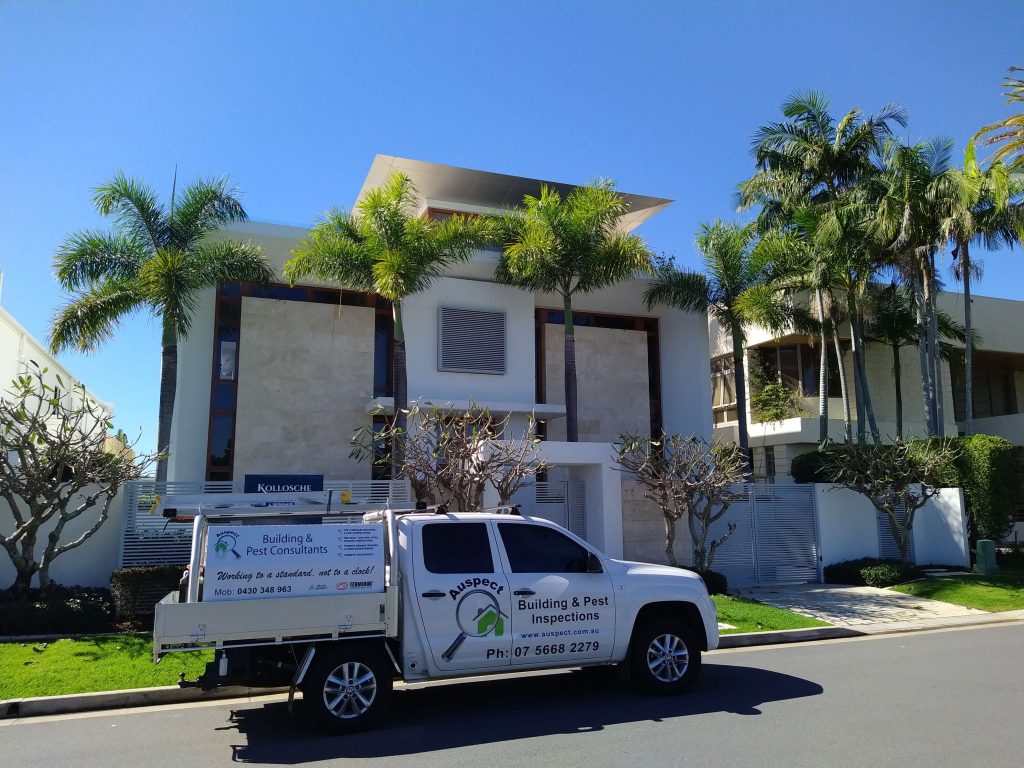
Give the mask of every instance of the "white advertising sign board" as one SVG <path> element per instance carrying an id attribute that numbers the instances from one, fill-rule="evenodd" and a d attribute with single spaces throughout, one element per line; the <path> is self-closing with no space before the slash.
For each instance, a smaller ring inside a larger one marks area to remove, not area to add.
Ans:
<path id="1" fill-rule="evenodd" d="M 209 529 L 206 551 L 203 602 L 216 601 L 384 592 L 384 546 L 382 525 L 356 524 L 327 524 L 323 525 L 256 525 L 213 527 Z"/>

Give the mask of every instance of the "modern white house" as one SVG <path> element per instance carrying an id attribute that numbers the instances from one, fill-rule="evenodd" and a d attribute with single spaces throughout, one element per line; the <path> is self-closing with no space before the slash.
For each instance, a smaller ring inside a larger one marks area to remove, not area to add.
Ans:
<path id="1" fill-rule="evenodd" d="M 789 482 L 790 464 L 794 456 L 814 449 L 818 441 L 818 377 L 819 349 L 815 339 L 796 333 L 777 335 L 761 327 L 748 328 L 744 362 L 747 375 L 747 407 L 750 443 L 757 480 Z M 1024 461 L 1024 334 L 1024 302 L 973 295 L 973 325 L 982 338 L 973 355 L 974 433 L 1001 436 L 1016 445 Z M 712 320 L 709 324 L 713 402 L 714 436 L 724 440 L 736 441 L 736 398 L 733 390 L 731 338 Z M 750 369 L 755 358 L 783 383 L 799 394 L 800 413 L 778 423 L 759 422 L 750 405 Z M 896 395 L 892 350 L 887 346 L 869 343 L 866 347 L 868 384 L 881 435 L 896 435 Z M 917 347 L 904 347 L 900 353 L 904 436 L 927 435 Z M 941 364 L 944 433 L 951 436 L 964 433 L 964 368 L 961 360 Z M 829 437 L 842 440 L 844 427 L 835 355 L 830 352 Z M 963 322 L 963 294 L 945 291 L 939 295 L 938 307 Z M 846 355 L 846 371 L 849 382 L 853 379 L 851 355 Z M 1024 538 L 1024 509 L 1018 512 L 1018 529 Z M 851 413 L 857 415 L 851 394 Z"/>
<path id="2" fill-rule="evenodd" d="M 705 367 L 709 349 L 705 316 L 666 308 L 646 309 L 642 300 L 646 280 L 632 280 L 574 298 L 580 443 L 564 443 L 563 314 L 561 299 L 494 283 L 498 251 L 483 249 L 423 292 L 404 300 L 409 398 L 460 408 L 472 401 L 521 425 L 530 413 L 542 422 L 543 453 L 555 466 L 526 502 L 536 510 L 562 508 L 554 514 L 614 556 L 623 554 L 620 473 L 612 467 L 612 444 L 622 432 L 648 433 L 662 429 L 708 437 L 711 431 L 711 397 Z M 349 458 L 350 440 L 356 429 L 371 426 L 375 410 L 391 408 L 391 309 L 380 297 L 311 282 L 290 286 L 283 282 L 267 285 L 225 284 L 202 295 L 191 331 L 179 345 L 178 381 L 168 478 L 172 481 L 238 481 L 251 474 L 315 473 L 331 480 L 369 480 L 381 469 Z M 418 191 L 421 214 L 433 217 L 502 212 L 520 205 L 525 195 L 538 195 L 543 183 L 567 193 L 571 185 L 381 155 L 375 157 L 357 200 L 397 170 L 410 176 Z M 256 241 L 278 271 L 307 232 L 304 228 L 248 222 L 224 233 Z M 662 198 L 623 193 L 630 209 L 622 224 L 627 231 L 638 227 L 672 202 Z"/>

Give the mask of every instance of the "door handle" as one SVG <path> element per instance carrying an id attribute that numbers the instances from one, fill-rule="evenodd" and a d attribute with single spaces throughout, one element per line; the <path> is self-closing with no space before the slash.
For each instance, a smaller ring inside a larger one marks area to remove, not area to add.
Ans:
<path id="1" fill-rule="evenodd" d="M 535 590 L 529 589 L 521 589 L 517 590 L 512 593 L 516 596 L 532 596 L 536 594 Z"/>
<path id="2" fill-rule="evenodd" d="M 446 595 L 444 592 L 437 590 L 430 591 L 421 593 L 421 596 L 425 598 L 435 599 L 442 598 Z"/>

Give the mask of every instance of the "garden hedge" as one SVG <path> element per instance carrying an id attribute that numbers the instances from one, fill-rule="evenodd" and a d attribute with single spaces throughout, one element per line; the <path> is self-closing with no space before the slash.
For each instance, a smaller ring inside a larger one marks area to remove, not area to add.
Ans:
<path id="1" fill-rule="evenodd" d="M 885 587 L 923 577 L 923 571 L 915 565 L 905 564 L 898 560 L 871 558 L 862 558 L 854 560 L 845 561 L 829 565 L 824 568 L 824 579 L 825 583 L 880 587 Z"/>
<path id="2" fill-rule="evenodd" d="M 169 592 L 177 590 L 185 565 L 154 565 L 152 566 L 137 566 L 115 569 L 111 576 L 111 586 L 116 614 L 119 619 L 131 619 L 136 617 L 152 615 L 155 611 L 155 605 Z"/>

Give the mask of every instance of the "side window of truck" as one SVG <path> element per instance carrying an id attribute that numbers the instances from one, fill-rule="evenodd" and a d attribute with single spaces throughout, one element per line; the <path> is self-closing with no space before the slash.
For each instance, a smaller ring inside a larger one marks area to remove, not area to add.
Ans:
<path id="1" fill-rule="evenodd" d="M 499 532 L 513 573 L 584 573 L 587 569 L 588 551 L 567 536 L 549 527 L 524 523 L 499 523 Z"/>
<path id="2" fill-rule="evenodd" d="M 494 569 L 488 532 L 486 523 L 446 523 L 427 524 L 423 526 L 422 539 L 424 566 L 429 573 L 439 574 L 493 573 Z"/>

